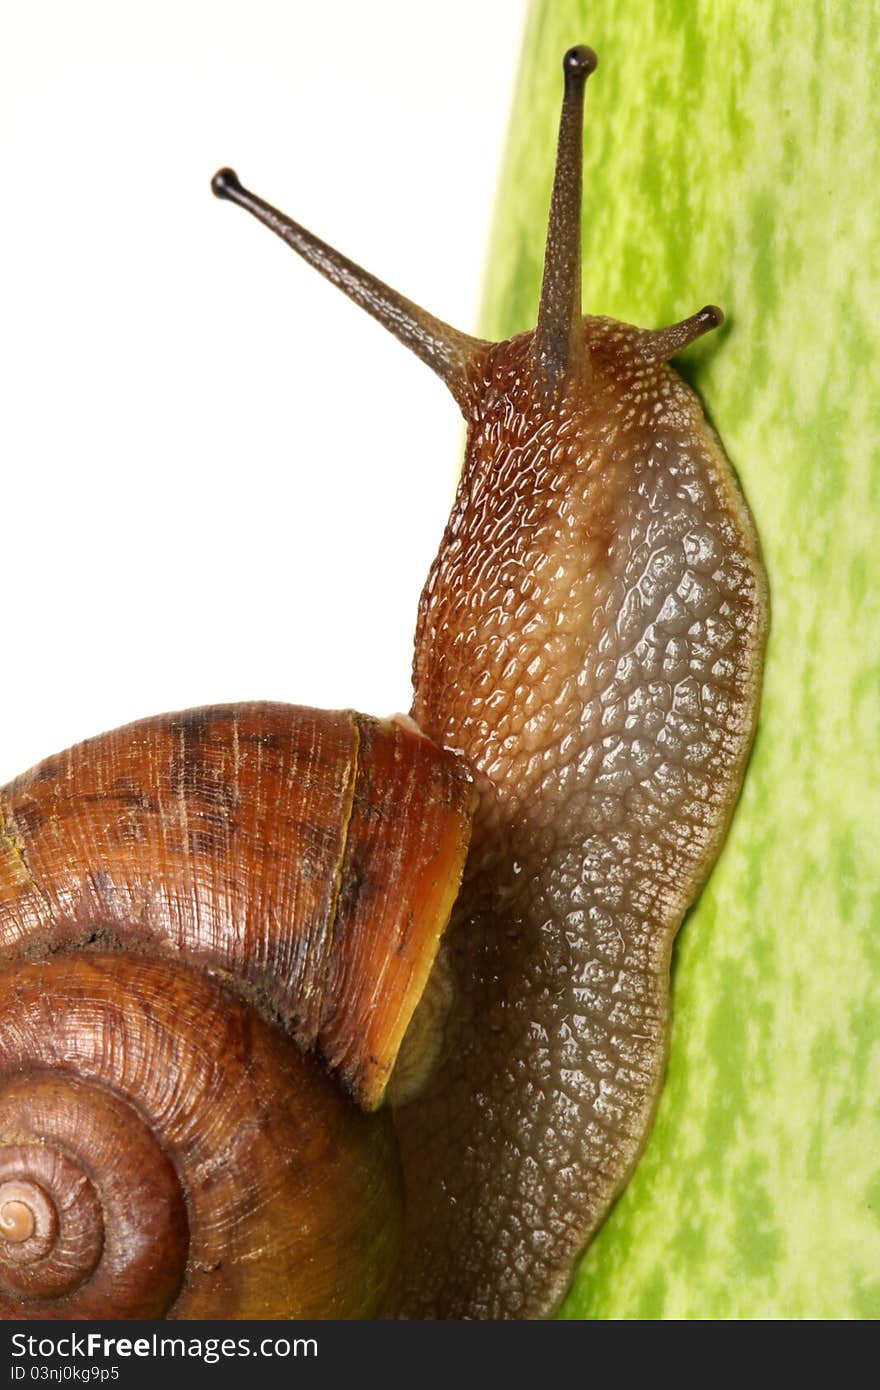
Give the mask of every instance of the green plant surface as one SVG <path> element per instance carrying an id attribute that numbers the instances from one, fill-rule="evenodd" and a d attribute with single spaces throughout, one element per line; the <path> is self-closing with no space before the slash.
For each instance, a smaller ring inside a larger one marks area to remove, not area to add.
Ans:
<path id="1" fill-rule="evenodd" d="M 498 338 L 534 325 L 565 48 L 587 41 L 601 58 L 587 89 L 583 218 L 585 310 L 648 326 L 662 326 L 712 301 L 726 308 L 728 324 L 685 355 L 679 366 L 699 390 L 741 481 L 761 536 L 771 589 L 772 621 L 759 732 L 734 824 L 721 858 L 678 940 L 673 969 L 673 1023 L 669 1069 L 652 1135 L 634 1176 L 583 1260 L 563 1318 L 872 1318 L 880 1316 L 880 782 L 878 775 L 878 548 L 880 317 L 877 220 L 880 165 L 874 92 L 880 11 L 864 0 L 536 0 L 530 12 L 494 238 L 483 330 Z"/>

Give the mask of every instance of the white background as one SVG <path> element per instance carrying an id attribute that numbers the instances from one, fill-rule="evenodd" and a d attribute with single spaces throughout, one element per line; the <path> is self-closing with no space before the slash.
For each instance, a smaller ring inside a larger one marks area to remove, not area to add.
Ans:
<path id="1" fill-rule="evenodd" d="M 0 783 L 82 737 L 165 709 L 260 697 L 382 713 L 408 708 L 411 638 L 418 596 L 447 514 L 464 435 L 456 406 L 428 370 L 243 212 L 210 197 L 209 179 L 218 165 L 233 164 L 245 183 L 439 316 L 474 332 L 487 241 L 523 22 L 521 0 L 447 0 L 429 9 L 409 3 L 154 3 L 139 7 L 114 0 L 6 0 L 0 21 L 0 381 L 2 385 L 2 686 Z"/>

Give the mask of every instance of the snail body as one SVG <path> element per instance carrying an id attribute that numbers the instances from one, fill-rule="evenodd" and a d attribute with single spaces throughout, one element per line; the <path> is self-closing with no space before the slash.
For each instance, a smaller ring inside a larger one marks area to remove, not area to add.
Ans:
<path id="1" fill-rule="evenodd" d="M 756 722 L 768 604 L 754 527 L 714 433 L 667 359 L 722 319 L 712 306 L 665 330 L 645 330 L 581 314 L 580 203 L 583 89 L 596 57 L 584 47 L 569 51 L 541 301 L 536 329 L 497 345 L 466 336 L 422 311 L 220 171 L 213 191 L 249 210 L 417 353 L 447 384 L 468 423 L 466 458 L 451 518 L 419 604 L 411 727 L 281 706 L 226 707 L 147 721 L 56 759 L 5 790 L 0 801 L 0 951 L 27 1000 L 58 969 L 61 998 L 91 999 L 118 959 L 129 990 L 147 981 L 148 998 L 174 999 L 173 967 L 210 1009 L 232 1009 L 218 1056 L 241 1054 L 248 1029 L 283 1056 L 258 1118 L 244 1121 L 213 1166 L 238 1175 L 238 1202 L 262 1212 L 268 1198 L 245 1181 L 241 1133 L 265 1128 L 303 1065 L 337 1096 L 353 1162 L 341 1206 L 359 1217 L 341 1244 L 352 1296 L 330 1260 L 318 1304 L 270 1272 L 304 1258 L 281 1251 L 245 1292 L 256 1249 L 219 1251 L 215 1270 L 192 1234 L 193 1214 L 212 1182 L 210 1157 L 164 1199 L 164 1316 L 244 1316 L 269 1305 L 291 1316 L 535 1317 L 555 1309 L 577 1258 L 632 1169 L 645 1140 L 662 1078 L 668 1029 L 668 971 L 673 937 L 725 838 Z M 32 1301 L 44 1253 L 36 1253 L 39 1178 L 24 1173 L 21 1149 L 45 1146 L 18 1123 L 0 1129 L 11 1166 L 0 1213 L 15 1237 L 0 1252 L 20 1283 L 6 1297 Z M 300 1157 L 281 1145 L 288 1189 L 274 1188 L 275 1225 L 292 1224 Z M 98 1285 L 94 1234 L 77 1289 L 47 1292 L 48 1317 Z M 27 1067 L 41 1087 L 77 1048 L 8 1067 L 17 1102 Z M 393 1155 L 385 1094 L 390 1082 L 402 1169 Z M 174 1130 L 167 1163 L 181 1174 L 186 1143 Z M 132 1102 L 140 1122 L 170 1107 Z M 106 1084 L 87 1066 L 73 1087 Z M 126 1011 L 155 1019 L 156 1003 Z M 119 1076 L 107 1082 L 118 1106 Z"/>

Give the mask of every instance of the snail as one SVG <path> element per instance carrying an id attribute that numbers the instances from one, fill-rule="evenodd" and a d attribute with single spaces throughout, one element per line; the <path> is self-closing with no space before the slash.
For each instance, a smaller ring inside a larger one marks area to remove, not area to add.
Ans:
<path id="1" fill-rule="evenodd" d="M 456 331 L 412 304 L 243 187 L 231 169 L 214 175 L 213 192 L 253 214 L 406 344 L 444 380 L 467 421 L 467 451 L 453 510 L 418 607 L 411 715 L 386 721 L 275 704 L 220 706 L 145 720 L 50 759 L 0 792 L 0 1309 L 4 1317 L 536 1317 L 554 1312 L 576 1261 L 633 1168 L 649 1130 L 666 1060 L 671 942 L 725 839 L 756 724 L 767 617 L 766 585 L 753 523 L 714 432 L 668 359 L 722 321 L 714 306 L 658 331 L 582 315 L 580 231 L 583 97 L 596 55 L 580 46 L 569 50 L 537 328 L 497 344 Z"/>

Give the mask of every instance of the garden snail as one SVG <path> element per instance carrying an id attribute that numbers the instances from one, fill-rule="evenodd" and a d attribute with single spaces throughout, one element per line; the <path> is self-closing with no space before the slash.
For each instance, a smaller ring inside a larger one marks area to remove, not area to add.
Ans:
<path id="1" fill-rule="evenodd" d="M 721 318 L 714 308 L 657 332 L 580 315 L 580 201 L 583 86 L 596 57 L 579 47 L 564 57 L 565 91 L 537 329 L 497 345 L 468 337 L 419 310 L 220 172 L 213 190 L 248 209 L 413 349 L 446 382 L 468 422 L 467 456 L 452 515 L 422 597 L 415 644 L 413 724 L 266 704 L 212 708 L 152 719 L 76 747 L 0 792 L 0 1312 L 9 1317 L 299 1316 L 528 1317 L 553 1311 L 576 1259 L 629 1173 L 646 1135 L 664 1067 L 671 941 L 724 839 L 755 726 L 766 619 L 766 590 L 752 522 L 695 396 L 665 363 Z"/>

